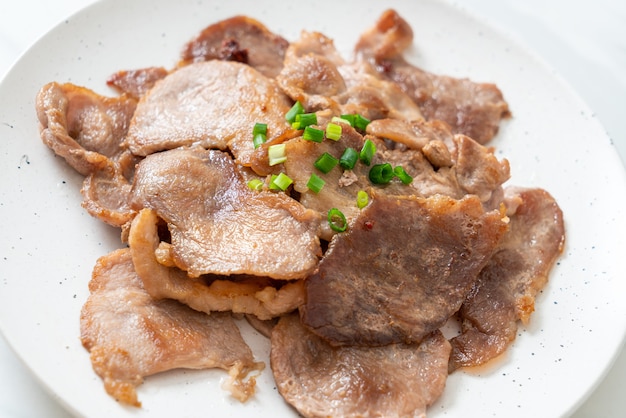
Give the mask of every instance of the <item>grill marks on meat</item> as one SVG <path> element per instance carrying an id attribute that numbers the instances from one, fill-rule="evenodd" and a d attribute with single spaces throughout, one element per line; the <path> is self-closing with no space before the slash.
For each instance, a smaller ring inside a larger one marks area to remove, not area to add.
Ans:
<path id="1" fill-rule="evenodd" d="M 382 76 L 394 82 L 413 99 L 428 120 L 442 120 L 450 124 L 454 132 L 464 134 L 481 143 L 486 143 L 497 133 L 501 119 L 509 116 L 510 112 L 501 92 L 494 84 L 474 82 L 468 79 L 461 79 L 429 73 L 408 63 L 402 56 L 403 51 L 413 42 L 413 32 L 409 25 L 393 10 L 388 10 L 381 16 L 376 24 L 362 35 L 356 46 L 356 51 L 359 58 L 372 64 Z"/>
<path id="2" fill-rule="evenodd" d="M 271 365 L 278 389 L 282 396 L 305 417 L 355 416 L 366 417 L 425 417 L 426 408 L 438 398 L 443 391 L 447 375 L 447 364 L 450 348 L 448 341 L 437 331 L 425 337 L 420 345 L 393 344 L 382 347 L 333 347 L 301 325 L 296 315 L 282 317 L 271 333 Z"/>
<path id="3" fill-rule="evenodd" d="M 289 44 L 287 40 L 269 31 L 263 24 L 256 20 L 245 16 L 235 16 L 207 27 L 193 39 L 186 44 L 182 53 L 182 64 L 211 60 L 224 60 L 241 62 L 249 65 L 268 77 L 272 78 L 276 77 L 282 68 L 285 52 Z"/>
<path id="4" fill-rule="evenodd" d="M 136 276 L 129 249 L 121 249 L 99 259 L 94 269 L 89 288 L 91 293 L 81 312 L 81 342 L 89 352 L 94 371 L 102 378 L 107 393 L 126 405 L 141 406 L 135 388 L 143 382 L 144 377 L 175 368 L 221 368 L 229 372 L 230 381 L 225 384 L 235 397 L 244 400 L 254 394 L 255 380 L 253 376 L 244 381 L 249 372 L 262 369 L 262 364 L 255 362 L 252 352 L 241 337 L 238 328 L 229 314 L 215 314 L 207 316 L 173 300 L 154 300 L 144 291 L 141 280 Z"/>
<path id="5" fill-rule="evenodd" d="M 565 236 L 562 212 L 551 195 L 541 189 L 526 189 L 512 188 L 507 190 L 507 200 L 514 203 L 514 213 L 510 218 L 510 231 L 503 239 L 494 255 L 480 274 L 478 279 L 459 312 L 462 323 L 462 334 L 452 339 L 451 343 L 453 348 L 450 360 L 450 372 L 460 367 L 480 365 L 502 353 L 515 339 L 518 320 L 527 323 L 532 312 L 536 295 L 545 285 L 548 279 L 548 275 L 563 248 Z"/>
<path id="6" fill-rule="evenodd" d="M 142 209 L 133 220 L 129 233 L 129 244 L 136 272 L 141 279 L 146 290 L 155 299 L 169 298 L 180 301 L 198 311 L 207 313 L 229 311 L 236 313 L 256 315 L 260 320 L 268 320 L 296 309 L 304 302 L 304 288 L 302 279 L 281 283 L 261 277 L 252 277 L 236 278 L 232 276 L 190 277 L 185 272 L 164 262 L 157 255 L 161 249 L 158 227 L 158 217 L 152 209 Z"/>
<path id="7" fill-rule="evenodd" d="M 251 67 L 238 63 L 212 60 L 188 65 L 175 71 L 156 84 L 139 102 L 128 131 L 127 143 L 134 154 L 144 156 L 155 152 L 183 146 L 194 145 L 225 150 L 229 148 L 241 164 L 248 165 L 250 155 L 254 150 L 251 139 L 251 131 L 254 124 L 260 121 L 268 124 L 268 140 L 279 136 L 289 128 L 284 118 L 292 103 L 272 81 Z"/>
<path id="8" fill-rule="evenodd" d="M 482 268 L 487 262 L 507 229 L 506 221 L 498 211 L 485 212 L 475 195 L 456 200 L 440 195 L 425 199 L 414 197 L 393 197 L 376 194 L 369 205 L 365 208 L 346 232 L 334 237 L 316 273 L 306 280 L 306 302 L 301 309 L 302 322 L 315 333 L 335 345 L 365 345 L 376 346 L 401 342 L 418 342 L 427 335 L 442 326 L 460 307 Z"/>
<path id="9" fill-rule="evenodd" d="M 247 187 L 229 155 L 221 151 L 197 148 L 172 150 L 147 156 L 137 167 L 132 192 L 132 207 L 137 210 L 151 208 L 168 223 L 172 244 L 172 259 L 177 266 L 194 277 L 204 274 L 248 274 L 289 280 L 304 278 L 316 268 L 321 251 L 317 233 L 320 219 L 317 213 L 306 209 L 298 202 L 282 193 L 254 192 Z"/>

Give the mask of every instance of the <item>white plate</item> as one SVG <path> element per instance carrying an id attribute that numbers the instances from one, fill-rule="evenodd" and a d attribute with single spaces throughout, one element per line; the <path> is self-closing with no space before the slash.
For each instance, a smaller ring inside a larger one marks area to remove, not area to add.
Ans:
<path id="1" fill-rule="evenodd" d="M 502 89 L 514 115 L 494 142 L 498 156 L 510 159 L 513 185 L 544 187 L 556 197 L 565 214 L 568 237 L 566 249 L 544 292 L 539 297 L 529 326 L 521 328 L 514 346 L 495 363 L 478 371 L 455 373 L 449 379 L 444 396 L 429 410 L 429 417 L 486 416 L 561 416 L 572 412 L 599 381 L 618 352 L 626 331 L 626 286 L 624 280 L 626 181 L 624 169 L 606 135 L 584 103 L 534 55 L 483 23 L 448 4 L 431 0 L 386 2 L 326 1 L 291 3 L 251 0 L 224 3 L 216 0 L 137 0 L 106 0 L 89 7 L 50 32 L 22 57 L 0 85 L 0 162 L 0 217 L 4 236 L 0 242 L 0 330 L 34 373 L 74 414 L 92 417 L 125 416 L 296 416 L 277 394 L 268 369 L 260 376 L 257 396 L 243 406 L 220 390 L 221 371 L 175 371 L 148 378 L 138 391 L 144 406 L 140 411 L 120 406 L 106 394 L 79 341 L 79 311 L 88 294 L 87 285 L 95 259 L 120 246 L 118 231 L 93 219 L 80 208 L 81 178 L 50 152 L 39 139 L 33 100 L 38 89 L 48 81 L 69 81 L 111 95 L 103 80 L 115 71 L 155 65 L 174 66 L 183 44 L 208 24 L 235 14 L 250 14 L 290 40 L 297 37 L 301 29 L 318 30 L 334 38 L 341 52 L 348 56 L 357 37 L 387 7 L 394 7 L 412 24 L 416 39 L 410 60 L 431 71 L 496 83 Z M 266 360 L 269 348 L 263 339 L 251 332 L 246 334 L 259 359 Z"/>

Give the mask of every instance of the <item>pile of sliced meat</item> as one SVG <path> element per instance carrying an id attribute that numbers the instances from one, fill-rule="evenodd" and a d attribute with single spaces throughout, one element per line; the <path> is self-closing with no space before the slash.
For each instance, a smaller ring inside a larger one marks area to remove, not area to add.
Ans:
<path id="1" fill-rule="evenodd" d="M 413 43 L 411 27 L 395 11 L 389 10 L 359 38 L 352 59 L 340 56 L 331 39 L 320 33 L 303 31 L 299 39 L 288 41 L 249 17 L 238 16 L 210 25 L 185 45 L 180 60 L 172 70 L 158 67 L 119 71 L 106 82 L 120 94 L 106 98 L 84 87 L 53 82 L 40 89 L 36 104 L 43 142 L 86 178 L 82 189 L 84 208 L 93 216 L 120 229 L 122 249 L 102 257 L 96 264 L 81 318 L 81 339 L 107 392 L 122 403 L 140 406 L 136 389 L 148 375 L 175 368 L 223 368 L 231 375 L 224 387 L 243 402 L 255 393 L 255 374 L 264 369 L 241 336 L 232 315 L 243 315 L 271 341 L 271 370 L 281 396 L 303 416 L 425 416 L 426 410 L 443 392 L 448 374 L 462 367 L 481 365 L 504 352 L 516 337 L 518 322 L 528 322 L 536 299 L 564 245 L 564 224 L 559 206 L 546 190 L 507 186 L 510 165 L 486 146 L 510 110 L 496 85 L 432 74 L 404 60 L 403 51 Z M 300 113 L 316 115 L 311 125 L 324 135 L 313 141 L 303 128 L 285 119 L 292 106 L 301 105 Z M 459 333 L 448 340 L 440 331 L 451 319 L 461 324 Z M 336 162 L 350 149 L 359 156 L 352 166 Z M 258 122 L 266 126 L 261 143 L 253 144 L 253 129 Z M 375 179 L 374 169 L 393 170 L 384 182 Z M 322 169 L 316 164 L 323 154 L 336 164 Z M 269 157 L 277 149 L 283 150 L 277 162 Z M 323 185 L 311 187 L 314 177 Z"/>

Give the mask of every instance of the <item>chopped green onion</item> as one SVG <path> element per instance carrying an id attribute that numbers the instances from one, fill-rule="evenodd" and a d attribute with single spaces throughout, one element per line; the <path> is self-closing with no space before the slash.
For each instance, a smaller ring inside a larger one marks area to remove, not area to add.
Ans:
<path id="1" fill-rule="evenodd" d="M 285 146 L 284 142 L 283 144 L 278 144 L 269 146 L 268 151 L 269 165 L 272 166 L 282 163 L 287 159 L 285 152 Z"/>
<path id="2" fill-rule="evenodd" d="M 367 165 L 370 165 L 373 157 L 376 152 L 376 146 L 370 139 L 366 139 L 362 148 L 360 152 L 359 157 L 362 162 Z"/>
<path id="3" fill-rule="evenodd" d="M 293 182 L 293 180 L 285 174 L 281 172 L 279 175 L 272 175 L 270 185 L 270 190 L 275 190 L 279 189 L 285 191 Z"/>
<path id="4" fill-rule="evenodd" d="M 407 185 L 411 183 L 413 181 L 413 177 L 412 177 L 406 172 L 402 166 L 396 166 L 394 169 L 394 175 L 400 179 L 402 183 Z"/>
<path id="5" fill-rule="evenodd" d="M 394 175 L 394 171 L 390 163 L 385 163 L 383 164 L 377 164 L 372 167 L 369 172 L 369 178 L 372 183 L 377 184 L 387 184 L 393 179 Z"/>
<path id="6" fill-rule="evenodd" d="M 325 152 L 315 161 L 314 165 L 317 169 L 326 174 L 332 170 L 340 161 L 327 152 Z"/>
<path id="7" fill-rule="evenodd" d="M 369 198 L 368 193 L 360 189 L 357 194 L 357 200 L 356 198 L 357 206 L 360 210 L 361 209 L 368 205 Z"/>
<path id="8" fill-rule="evenodd" d="M 256 149 L 262 144 L 266 142 L 266 135 L 259 133 L 258 133 L 254 135 L 253 140 L 253 144 L 255 149 Z"/>
<path id="9" fill-rule="evenodd" d="M 285 117 L 286 121 L 290 123 L 290 124 L 294 122 L 296 118 L 296 115 L 303 113 L 304 113 L 304 108 L 302 104 L 298 101 L 297 100 L 294 104 L 286 114 Z"/>
<path id="10" fill-rule="evenodd" d="M 370 120 L 359 114 L 356 114 L 354 119 L 353 126 L 358 129 L 365 131 L 365 130 L 367 126 L 370 122 Z"/>
<path id="11" fill-rule="evenodd" d="M 329 139 L 336 141 L 340 139 L 342 134 L 342 126 L 334 123 L 328 123 L 326 127 L 326 137 Z"/>
<path id="12" fill-rule="evenodd" d="M 339 163 L 343 169 L 348 170 L 352 170 L 356 163 L 359 158 L 359 153 L 354 149 L 348 146 L 344 151 L 340 158 Z"/>
<path id="13" fill-rule="evenodd" d="M 354 127 L 355 117 L 355 115 L 353 114 L 344 114 L 340 116 L 340 118 L 346 121 L 352 126 Z"/>
<path id="14" fill-rule="evenodd" d="M 341 123 L 342 124 L 346 124 L 351 125 L 350 120 L 342 118 L 343 117 L 333 116 L 331 120 L 331 122 L 337 124 Z M 345 115 L 348 116 L 352 116 L 350 115 Z"/>
<path id="15" fill-rule="evenodd" d="M 308 126 L 304 128 L 303 139 L 315 142 L 322 142 L 324 138 L 324 131 Z"/>
<path id="16" fill-rule="evenodd" d="M 345 216 L 338 208 L 333 208 L 328 211 L 327 219 L 330 227 L 333 231 L 338 232 L 344 232 L 347 228 L 348 224 Z"/>
<path id="17" fill-rule="evenodd" d="M 312 173 L 307 183 L 307 187 L 315 193 L 319 193 L 325 184 L 325 181 L 314 173 Z"/>
<path id="18" fill-rule="evenodd" d="M 250 190 L 258 191 L 262 190 L 263 186 L 263 181 L 257 178 L 250 180 L 247 184 Z"/>
<path id="19" fill-rule="evenodd" d="M 302 113 L 296 115 L 294 123 L 292 123 L 292 127 L 299 129 L 304 129 L 308 126 L 317 124 L 317 115 L 314 113 Z"/>
<path id="20" fill-rule="evenodd" d="M 261 134 L 263 135 L 267 135 L 267 124 L 265 123 L 256 123 L 253 128 L 253 135 Z"/>

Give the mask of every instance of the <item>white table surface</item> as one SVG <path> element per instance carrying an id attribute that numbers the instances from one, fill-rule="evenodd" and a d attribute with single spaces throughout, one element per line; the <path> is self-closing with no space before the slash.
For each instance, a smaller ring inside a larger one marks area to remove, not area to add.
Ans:
<path id="1" fill-rule="evenodd" d="M 626 3 L 622 0 L 596 0 L 592 2 L 579 0 L 466 0 L 457 2 L 470 12 L 483 17 L 528 46 L 541 56 L 573 87 L 592 109 L 606 129 L 622 159 L 626 162 Z M 0 77 L 4 75 L 32 43 L 65 18 L 96 0 L 1 0 L 0 5 Z M 0 418 L 34 417 L 63 418 L 70 416 L 36 379 L 11 349 L 0 334 Z M 626 397 L 623 392 L 626 385 L 626 350 L 623 350 L 604 379 L 572 418 L 626 417 Z"/>

